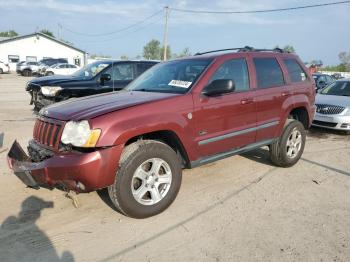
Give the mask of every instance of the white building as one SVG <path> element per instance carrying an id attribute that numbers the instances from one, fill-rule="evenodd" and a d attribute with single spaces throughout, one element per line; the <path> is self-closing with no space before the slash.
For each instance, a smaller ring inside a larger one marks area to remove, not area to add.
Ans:
<path id="1" fill-rule="evenodd" d="M 9 38 L 0 38 L 0 61 L 10 64 L 10 71 L 16 71 L 16 64 L 21 61 L 39 61 L 45 58 L 64 58 L 68 60 L 68 63 L 75 64 L 79 66 L 84 66 L 86 63 L 86 52 L 64 42 L 40 33 L 32 33 L 34 34 L 25 35 Z"/>

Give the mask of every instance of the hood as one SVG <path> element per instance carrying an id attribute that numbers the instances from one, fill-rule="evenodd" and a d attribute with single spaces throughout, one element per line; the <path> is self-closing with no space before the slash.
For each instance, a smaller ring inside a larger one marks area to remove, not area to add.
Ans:
<path id="1" fill-rule="evenodd" d="M 80 77 L 76 77 L 69 75 L 53 75 L 51 76 L 39 77 L 32 80 L 30 82 L 34 84 L 42 86 L 45 85 L 53 86 L 54 85 L 58 85 L 62 83 L 76 81 L 78 81 L 85 80 Z"/>
<path id="2" fill-rule="evenodd" d="M 348 96 L 343 96 L 329 95 L 317 94 L 316 97 L 315 104 L 323 104 L 341 106 L 346 107 L 350 107 L 350 97 Z"/>
<path id="3" fill-rule="evenodd" d="M 141 104 L 163 99 L 174 96 L 177 96 L 178 94 L 148 92 L 127 92 L 123 91 L 121 92 L 117 92 L 97 95 L 74 99 L 70 99 L 66 101 L 54 104 L 45 108 L 40 111 L 40 115 L 47 117 L 65 121 L 72 120 L 76 121 L 89 119 L 108 113 Z"/>

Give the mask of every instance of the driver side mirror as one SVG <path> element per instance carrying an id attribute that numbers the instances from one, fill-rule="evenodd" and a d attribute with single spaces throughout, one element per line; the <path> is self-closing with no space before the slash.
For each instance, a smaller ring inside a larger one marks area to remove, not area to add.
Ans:
<path id="1" fill-rule="evenodd" d="M 100 76 L 100 80 L 102 84 L 107 81 L 110 81 L 111 79 L 111 75 L 109 74 L 103 74 Z"/>
<path id="2" fill-rule="evenodd" d="M 231 93 L 235 91 L 235 84 L 233 80 L 231 79 L 217 79 L 204 88 L 203 93 L 204 95 L 209 96 L 216 96 L 224 94 Z"/>

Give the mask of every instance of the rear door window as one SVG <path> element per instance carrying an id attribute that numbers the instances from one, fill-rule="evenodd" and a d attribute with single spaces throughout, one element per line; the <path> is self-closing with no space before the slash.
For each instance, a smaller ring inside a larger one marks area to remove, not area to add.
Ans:
<path id="1" fill-rule="evenodd" d="M 138 63 L 137 66 L 137 75 L 140 75 L 148 69 L 152 67 L 155 64 L 147 63 Z"/>
<path id="2" fill-rule="evenodd" d="M 307 81 L 307 76 L 305 72 L 299 64 L 295 59 L 284 59 L 284 62 L 286 66 L 291 82 L 302 82 Z"/>
<path id="3" fill-rule="evenodd" d="M 278 62 L 275 58 L 253 58 L 254 65 L 255 65 L 257 81 L 258 88 L 265 88 L 276 87 L 284 85 L 285 83 L 282 71 L 280 66 Z"/>

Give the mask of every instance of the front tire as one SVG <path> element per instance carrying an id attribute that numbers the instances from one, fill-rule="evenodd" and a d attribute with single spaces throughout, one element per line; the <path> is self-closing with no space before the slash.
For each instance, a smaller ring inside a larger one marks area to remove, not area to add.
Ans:
<path id="1" fill-rule="evenodd" d="M 292 166 L 297 163 L 301 156 L 304 150 L 306 138 L 306 134 L 305 129 L 302 123 L 298 121 L 294 120 L 288 120 L 285 126 L 282 134 L 280 138 L 275 143 L 270 146 L 270 157 L 272 162 L 276 165 L 282 167 L 288 167 Z"/>
<path id="2" fill-rule="evenodd" d="M 169 207 L 176 197 L 181 186 L 182 174 L 181 162 L 175 151 L 170 147 L 164 143 L 152 140 L 141 140 L 127 146 L 124 150 L 121 157 L 119 168 L 117 172 L 114 184 L 108 187 L 109 196 L 116 208 L 122 213 L 130 217 L 137 218 L 145 218 L 157 215 Z"/>

